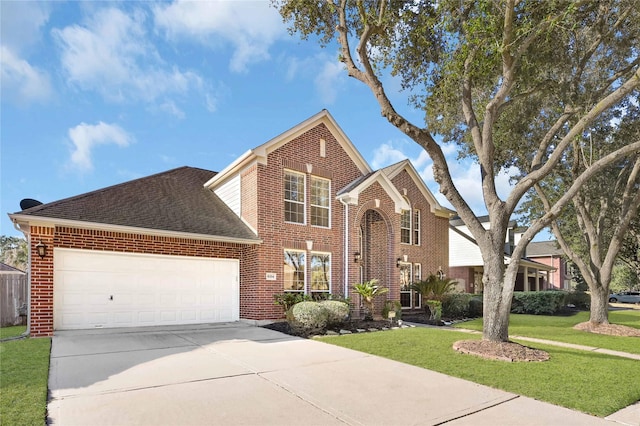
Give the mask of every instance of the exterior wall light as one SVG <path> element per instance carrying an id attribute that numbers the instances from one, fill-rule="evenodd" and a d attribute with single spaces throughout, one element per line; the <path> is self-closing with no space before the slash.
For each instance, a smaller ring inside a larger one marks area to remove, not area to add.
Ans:
<path id="1" fill-rule="evenodd" d="M 359 263 L 362 259 L 362 256 L 360 252 L 355 252 L 354 255 L 354 261 L 355 263 Z"/>
<path id="2" fill-rule="evenodd" d="M 37 253 L 40 257 L 42 259 L 46 256 L 47 252 L 47 246 L 40 240 L 38 244 L 35 247 L 37 251 Z"/>

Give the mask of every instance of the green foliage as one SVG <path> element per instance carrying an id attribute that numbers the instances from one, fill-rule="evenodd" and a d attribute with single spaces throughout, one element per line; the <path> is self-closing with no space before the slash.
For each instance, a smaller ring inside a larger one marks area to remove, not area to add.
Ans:
<path id="1" fill-rule="evenodd" d="M 275 304 L 282 306 L 285 313 L 289 311 L 294 305 L 303 301 L 310 301 L 311 297 L 305 294 L 296 292 L 286 292 L 279 294 L 274 294 L 273 296 Z"/>
<path id="2" fill-rule="evenodd" d="M 614 268 L 612 279 L 610 286 L 611 292 L 618 292 L 630 290 L 633 290 L 640 287 L 639 277 L 636 274 L 627 264 L 623 263 L 618 263 Z"/>
<path id="3" fill-rule="evenodd" d="M 576 291 L 571 292 L 567 293 L 565 301 L 566 305 L 572 305 L 576 308 L 582 310 L 589 310 L 591 302 L 591 298 L 589 294 L 584 292 Z"/>
<path id="4" fill-rule="evenodd" d="M 422 303 L 425 309 L 425 313 L 429 314 L 431 320 L 433 320 L 441 314 L 441 302 L 447 294 L 454 289 L 457 282 L 451 278 L 439 279 L 436 275 L 432 274 L 425 279 L 414 283 L 410 285 L 410 288 L 420 294 L 422 298 Z M 438 304 L 432 303 L 435 301 L 439 302 Z"/>
<path id="5" fill-rule="evenodd" d="M 394 311 L 395 313 L 395 321 L 402 319 L 402 307 L 400 301 L 394 300 L 386 300 L 383 307 L 382 315 L 384 319 L 388 319 L 389 312 Z"/>
<path id="6" fill-rule="evenodd" d="M 425 303 L 428 308 L 430 312 L 430 316 L 429 319 L 435 321 L 440 321 L 440 320 L 442 316 L 442 302 L 438 300 L 426 300 Z"/>
<path id="7" fill-rule="evenodd" d="M 482 296 L 473 296 L 469 302 L 469 317 L 475 318 L 479 317 L 483 317 L 483 300 Z"/>
<path id="8" fill-rule="evenodd" d="M 28 259 L 28 249 L 26 240 L 22 237 L 4 236 L 0 236 L 0 262 L 4 263 L 8 265 L 26 272 Z"/>
<path id="9" fill-rule="evenodd" d="M 385 287 L 381 287 L 377 285 L 378 281 L 377 279 L 373 279 L 368 281 L 354 285 L 353 289 L 355 293 L 361 296 L 365 305 L 367 309 L 366 316 L 367 319 L 372 319 L 374 314 L 374 308 L 375 298 L 381 295 L 388 293 L 389 289 Z"/>
<path id="10" fill-rule="evenodd" d="M 327 311 L 327 324 L 329 325 L 340 324 L 348 319 L 350 307 L 347 303 L 335 300 L 327 300 L 318 302 L 321 307 Z"/>
<path id="11" fill-rule="evenodd" d="M 304 328 L 306 330 L 322 330 L 326 328 L 329 320 L 329 310 L 322 306 L 319 302 L 307 301 L 295 303 L 287 313 L 287 317 L 292 326 Z"/>
<path id="12" fill-rule="evenodd" d="M 521 314 L 546 315 L 552 315 L 557 313 L 566 305 L 565 301 L 567 293 L 563 291 L 541 291 L 537 292 L 514 292 L 511 310 L 512 313 Z"/>
<path id="13" fill-rule="evenodd" d="M 442 298 L 442 314 L 444 318 L 451 319 L 461 319 L 471 317 L 469 304 L 474 295 L 466 293 L 449 293 Z"/>

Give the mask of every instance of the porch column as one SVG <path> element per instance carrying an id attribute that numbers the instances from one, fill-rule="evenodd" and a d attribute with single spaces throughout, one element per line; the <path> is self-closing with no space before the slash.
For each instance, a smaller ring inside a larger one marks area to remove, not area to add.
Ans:
<path id="1" fill-rule="evenodd" d="M 539 280 L 540 276 L 539 277 L 540 273 L 539 269 L 535 268 L 537 269 L 534 269 L 535 273 L 535 283 L 536 291 L 540 291 L 540 284 Z"/>
<path id="2" fill-rule="evenodd" d="M 529 284 L 528 275 L 529 273 L 528 266 L 524 266 L 523 283 L 523 291 L 530 291 Z"/>

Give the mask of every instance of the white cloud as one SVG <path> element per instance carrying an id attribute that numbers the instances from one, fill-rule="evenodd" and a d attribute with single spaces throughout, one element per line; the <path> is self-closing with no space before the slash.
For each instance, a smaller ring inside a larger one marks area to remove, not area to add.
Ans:
<path id="1" fill-rule="evenodd" d="M 234 50 L 228 67 L 235 72 L 246 72 L 250 65 L 270 58 L 269 51 L 270 46 L 278 39 L 286 35 L 286 29 L 278 12 L 265 1 L 190 1 L 178 0 L 169 5 L 155 6 L 154 13 L 156 26 L 164 30 L 168 38 L 192 38 L 204 44 L 215 47 L 231 44 Z"/>
<path id="2" fill-rule="evenodd" d="M 49 19 L 49 5 L 45 3 L 31 2 L 0 2 L 0 29 L 1 33 L 0 60 L 2 97 L 22 105 L 34 102 L 42 102 L 47 100 L 52 92 L 49 74 L 28 60 L 32 46 L 41 38 L 42 28 Z"/>
<path id="3" fill-rule="evenodd" d="M 165 64 L 156 48 L 148 39 L 145 27 L 145 15 L 140 9 L 127 13 L 115 8 L 99 9 L 82 25 L 73 25 L 60 29 L 54 29 L 53 34 L 61 51 L 61 61 L 69 83 L 85 90 L 94 90 L 101 94 L 105 99 L 120 102 L 134 100 L 153 102 L 162 97 L 172 95 L 183 95 L 193 89 L 207 93 L 203 79 L 196 73 L 169 67 Z M 176 113 L 171 108 L 169 113 Z"/>
<path id="4" fill-rule="evenodd" d="M 379 169 L 398 162 L 408 158 L 408 157 L 401 148 L 394 146 L 399 143 L 391 141 L 387 143 L 384 143 L 374 150 L 374 156 L 371 164 L 374 170 Z"/>
<path id="5" fill-rule="evenodd" d="M 51 4 L 47 2 L 23 1 L 2 1 L 0 4 L 0 26 L 2 45 L 8 47 L 14 52 L 22 52 L 28 49 L 42 37 L 41 28 L 46 24 L 49 18 Z"/>
<path id="6" fill-rule="evenodd" d="M 83 123 L 69 129 L 68 134 L 69 138 L 73 145 L 73 149 L 70 159 L 71 165 L 82 171 L 88 171 L 93 169 L 92 156 L 92 151 L 96 146 L 103 145 L 114 144 L 121 147 L 129 146 L 134 140 L 132 136 L 119 126 L 114 124 L 107 124 L 101 121 L 95 125 Z"/>
<path id="7" fill-rule="evenodd" d="M 50 97 L 52 90 L 48 74 L 30 64 L 25 60 L 20 58 L 5 45 L 0 46 L 0 60 L 2 96 L 10 99 L 20 104 L 45 101 Z"/>
<path id="8" fill-rule="evenodd" d="M 345 76 L 344 65 L 337 61 L 325 61 L 320 72 L 317 76 L 314 81 L 316 89 L 320 96 L 322 101 L 326 104 L 330 104 L 334 103 L 337 97 L 339 89 L 344 85 Z"/>

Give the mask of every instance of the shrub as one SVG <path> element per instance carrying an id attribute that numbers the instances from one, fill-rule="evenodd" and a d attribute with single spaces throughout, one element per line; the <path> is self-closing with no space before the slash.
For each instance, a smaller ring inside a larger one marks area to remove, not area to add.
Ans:
<path id="1" fill-rule="evenodd" d="M 282 306 L 285 313 L 286 313 L 296 304 L 303 301 L 307 301 L 311 300 L 310 296 L 301 293 L 293 292 L 287 292 L 280 294 L 274 294 L 273 296 L 275 304 Z"/>
<path id="2" fill-rule="evenodd" d="M 482 317 L 483 315 L 483 300 L 482 296 L 473 296 L 469 302 L 469 317 Z"/>
<path id="3" fill-rule="evenodd" d="M 345 302 L 334 300 L 326 300 L 319 302 L 320 306 L 327 311 L 327 324 L 330 325 L 339 324 L 347 320 L 349 313 L 349 305 Z"/>
<path id="4" fill-rule="evenodd" d="M 430 312 L 430 316 L 429 319 L 431 320 L 440 321 L 440 320 L 442 316 L 442 302 L 438 300 L 427 300 L 426 299 L 425 304 L 428 308 Z"/>
<path id="5" fill-rule="evenodd" d="M 287 313 L 287 317 L 292 326 L 297 327 L 301 327 L 307 330 L 321 330 L 326 328 L 329 318 L 329 310 L 322 306 L 321 303 L 309 301 L 304 301 L 295 304 Z"/>
<path id="6" fill-rule="evenodd" d="M 538 292 L 514 292 L 512 303 L 511 312 L 518 314 L 551 315 L 558 313 L 565 305 L 565 300 L 567 293 L 562 291 L 540 291 Z"/>
<path id="7" fill-rule="evenodd" d="M 394 318 L 396 321 L 401 319 L 402 315 L 402 310 L 401 303 L 398 301 L 386 300 L 384 304 L 382 314 L 384 319 L 388 319 L 389 317 L 388 315 L 390 311 L 395 311 L 396 316 Z"/>
<path id="8" fill-rule="evenodd" d="M 449 319 L 462 319 L 470 316 L 470 307 L 469 305 L 471 300 L 474 296 L 472 294 L 464 293 L 453 293 L 445 295 L 442 301 L 442 316 Z"/>
<path id="9" fill-rule="evenodd" d="M 572 305 L 581 310 L 589 310 L 591 301 L 589 293 L 579 292 L 570 292 L 566 294 L 566 299 L 565 301 L 566 305 Z"/>

